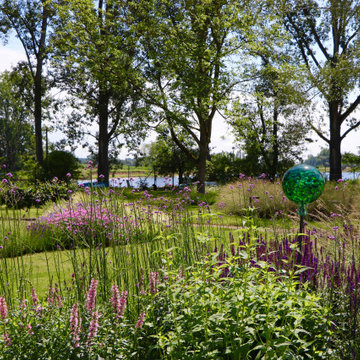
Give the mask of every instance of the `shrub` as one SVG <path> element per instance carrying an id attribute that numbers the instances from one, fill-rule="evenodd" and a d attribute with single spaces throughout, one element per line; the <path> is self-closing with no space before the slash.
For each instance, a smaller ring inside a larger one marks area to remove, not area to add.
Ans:
<path id="1" fill-rule="evenodd" d="M 60 180 L 65 181 L 69 181 L 70 177 L 68 174 L 70 174 L 72 178 L 77 179 L 80 173 L 78 161 L 74 155 L 68 152 L 64 151 L 57 150 L 52 152 L 46 157 L 44 161 L 43 170 L 40 174 L 40 180 L 52 180 L 55 176 Z"/>
<path id="2" fill-rule="evenodd" d="M 200 263 L 183 273 L 164 272 L 163 277 L 167 280 L 161 284 L 153 302 L 146 312 L 147 316 L 143 329 L 142 358 L 187 359 L 256 359 L 264 358 L 275 359 L 326 359 L 330 351 L 326 346 L 330 335 L 330 323 L 326 320 L 329 309 L 322 305 L 319 297 L 297 287 L 297 282 L 295 278 L 280 275 L 270 271 L 266 263 L 260 262 L 255 266 L 238 267 L 237 258 L 232 258 L 225 264 L 217 266 L 216 259 Z M 228 276 L 224 277 L 224 266 L 228 271 Z"/>

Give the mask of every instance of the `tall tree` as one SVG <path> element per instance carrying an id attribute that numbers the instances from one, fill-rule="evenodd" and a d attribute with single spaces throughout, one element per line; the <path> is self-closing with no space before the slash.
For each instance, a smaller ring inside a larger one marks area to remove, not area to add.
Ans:
<path id="1" fill-rule="evenodd" d="M 253 69 L 255 79 L 248 87 L 249 95 L 245 103 L 241 101 L 235 101 L 229 115 L 229 120 L 235 136 L 248 156 L 255 155 L 259 166 L 257 171 L 266 173 L 270 178 L 274 178 L 285 170 L 280 164 L 288 164 L 294 161 L 299 161 L 309 129 L 308 122 L 304 119 L 309 118 L 309 111 L 301 78 L 295 77 L 289 64 L 284 62 L 284 58 L 280 64 L 278 58 L 276 62 L 262 52 L 262 64 L 260 68 Z"/>
<path id="2" fill-rule="evenodd" d="M 139 31 L 142 35 L 141 42 L 144 65 L 144 76 L 146 80 L 144 95 L 147 102 L 156 109 L 154 113 L 160 121 L 165 123 L 169 129 L 173 140 L 186 156 L 193 159 L 197 165 L 197 174 L 199 182 L 198 191 L 205 192 L 206 161 L 209 157 L 209 145 L 211 141 L 213 120 L 217 112 L 225 107 L 231 92 L 237 83 L 234 73 L 236 68 L 232 62 L 239 50 L 239 38 L 235 33 L 235 29 L 246 30 L 253 19 L 245 12 L 246 2 L 219 0 L 210 1 L 204 0 L 187 0 L 181 1 L 153 0 L 142 3 L 142 7 L 138 7 Z M 176 134 L 184 133 L 196 143 L 199 151 L 194 154 Z"/>
<path id="3" fill-rule="evenodd" d="M 26 69 L 17 68 L 11 72 L 6 71 L 0 75 L 0 158 L 2 162 L 7 165 L 7 168 L 14 171 L 20 169 L 25 159 L 34 155 L 33 132 L 33 128 L 31 124 L 33 118 L 29 99 L 33 98 L 29 94 L 32 85 L 31 76 Z"/>
<path id="4" fill-rule="evenodd" d="M 57 49 L 57 61 L 53 63 L 57 69 L 57 76 L 63 87 L 78 102 L 74 105 L 83 110 L 79 112 L 74 111 L 69 119 L 69 131 L 77 136 L 92 132 L 83 129 L 91 128 L 95 116 L 97 120 L 97 131 L 95 136 L 97 144 L 98 174 L 98 180 L 109 184 L 109 145 L 121 134 L 128 137 L 144 129 L 134 121 L 134 115 L 135 109 L 139 110 L 138 96 L 132 85 L 136 81 L 136 39 L 130 29 L 129 24 L 131 20 L 128 15 L 129 2 L 122 0 L 69 0 L 58 7 L 59 21 L 57 28 L 57 35 L 54 39 L 54 45 Z"/>
<path id="5" fill-rule="evenodd" d="M 341 143 L 348 134 L 360 126 L 360 122 L 355 116 L 355 112 L 360 102 L 360 90 L 359 86 L 360 74 L 359 62 L 360 58 L 360 1 L 348 0 L 329 0 L 325 1 L 303 0 L 275 1 L 277 10 L 281 9 L 281 15 L 291 38 L 292 44 L 308 70 L 308 78 L 326 103 L 329 123 L 329 137 L 319 128 L 312 126 L 316 133 L 329 144 L 330 154 L 330 180 L 336 180 L 342 177 L 341 160 Z"/>
<path id="6" fill-rule="evenodd" d="M 48 45 L 49 23 L 53 13 L 48 1 L 44 0 L 2 0 L 0 3 L 0 32 L 6 37 L 12 29 L 23 46 L 27 60 L 27 65 L 30 71 L 33 81 L 33 100 L 34 104 L 33 109 L 35 130 L 36 158 L 39 164 L 43 164 L 42 130 L 43 110 L 43 97 L 46 91 L 44 79 L 44 65 L 47 58 L 48 50 Z"/>

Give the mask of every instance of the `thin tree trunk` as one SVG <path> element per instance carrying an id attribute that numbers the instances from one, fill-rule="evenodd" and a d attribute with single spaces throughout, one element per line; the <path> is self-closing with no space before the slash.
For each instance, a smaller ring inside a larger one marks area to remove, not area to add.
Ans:
<path id="1" fill-rule="evenodd" d="M 99 126 L 98 149 L 98 182 L 104 183 L 106 187 L 109 186 L 109 174 L 110 170 L 109 163 L 109 148 L 108 125 L 108 117 L 109 119 L 108 109 L 109 97 L 106 91 L 100 91 L 99 96 L 98 112 L 99 120 Z"/>
<path id="2" fill-rule="evenodd" d="M 330 181 L 336 181 L 342 178 L 342 174 L 341 161 L 342 158 L 341 153 L 341 134 L 340 123 L 338 113 L 338 107 L 337 102 L 329 103 L 330 121 L 330 155 L 329 159 L 330 165 Z"/>
<path id="3" fill-rule="evenodd" d="M 208 144 L 206 143 L 200 143 L 200 152 L 197 164 L 198 176 L 198 184 L 197 189 L 199 193 L 205 193 L 206 170 L 206 161 L 208 157 Z"/>
<path id="4" fill-rule="evenodd" d="M 42 91 L 43 93 L 42 86 L 42 65 L 40 61 L 38 61 L 36 74 L 34 80 L 34 114 L 35 136 L 36 158 L 40 166 L 43 166 L 43 161 L 42 132 Z"/>

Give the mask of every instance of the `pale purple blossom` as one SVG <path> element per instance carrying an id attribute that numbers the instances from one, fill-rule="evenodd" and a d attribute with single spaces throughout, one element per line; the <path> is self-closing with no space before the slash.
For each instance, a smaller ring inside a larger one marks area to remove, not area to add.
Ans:
<path id="1" fill-rule="evenodd" d="M 78 305 L 75 303 L 72 308 L 70 318 L 70 328 L 73 341 L 74 345 L 75 348 L 79 347 L 80 343 L 81 322 L 81 318 L 79 316 L 79 312 Z"/>
<path id="2" fill-rule="evenodd" d="M 88 337 L 87 344 L 89 347 L 90 345 L 91 347 L 93 338 L 97 335 L 99 315 L 97 311 L 96 311 L 92 313 L 91 320 L 89 327 Z"/>
<path id="3" fill-rule="evenodd" d="M 6 319 L 7 315 L 7 306 L 6 302 L 5 297 L 0 297 L 0 316 L 2 320 Z"/>
<path id="4" fill-rule="evenodd" d="M 92 279 L 91 282 L 87 295 L 86 301 L 85 304 L 85 308 L 90 312 L 95 309 L 96 299 L 97 292 L 97 288 L 98 280 L 94 279 Z"/>
<path id="5" fill-rule="evenodd" d="M 135 327 L 139 329 L 142 328 L 145 318 L 146 313 L 145 315 L 145 313 L 141 313 L 139 316 Z"/>

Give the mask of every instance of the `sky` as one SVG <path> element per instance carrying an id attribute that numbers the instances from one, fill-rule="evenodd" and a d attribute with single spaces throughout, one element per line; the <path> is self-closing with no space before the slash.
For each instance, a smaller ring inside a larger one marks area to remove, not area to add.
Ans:
<path id="1" fill-rule="evenodd" d="M 230 129 L 221 116 L 217 116 L 214 120 L 212 133 L 212 140 L 210 145 L 213 153 L 224 151 L 228 152 L 233 151 L 234 139 Z M 0 45 L 0 72 L 11 69 L 11 67 L 16 65 L 20 60 L 26 60 L 25 54 L 19 41 L 13 38 L 9 42 L 5 47 L 1 42 Z M 360 128 L 359 131 L 353 131 L 342 141 L 342 153 L 347 152 L 358 153 L 360 149 Z M 313 134 L 311 138 L 315 141 L 307 145 L 305 153 L 303 155 L 304 159 L 309 155 L 316 155 L 322 148 L 327 147 L 327 143 L 320 139 L 317 135 Z M 89 154 L 80 145 L 75 152 L 76 157 L 85 157 Z M 60 133 L 50 134 L 49 137 L 50 141 L 58 141 L 61 137 Z M 127 155 L 127 151 L 123 150 L 119 156 L 124 159 Z M 148 137 L 147 143 L 155 140 L 155 134 Z"/>

